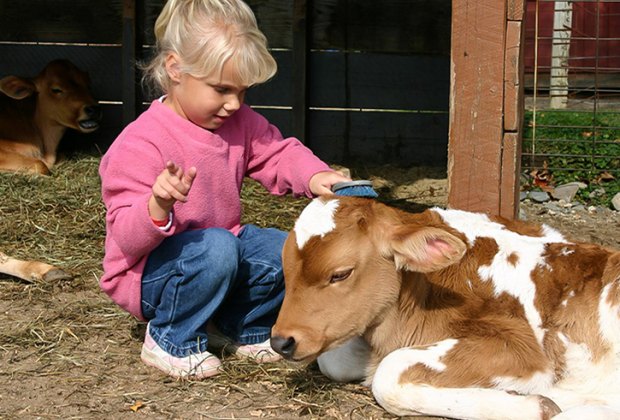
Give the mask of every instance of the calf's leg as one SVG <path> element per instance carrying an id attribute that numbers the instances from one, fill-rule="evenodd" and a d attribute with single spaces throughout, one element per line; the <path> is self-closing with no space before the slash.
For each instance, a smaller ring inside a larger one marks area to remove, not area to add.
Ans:
<path id="1" fill-rule="evenodd" d="M 29 261 L 21 260 L 10 257 L 0 251 L 0 273 L 7 274 L 24 280 L 29 282 L 34 281 L 47 281 L 45 282 L 67 279 L 71 278 L 73 276 L 58 268 L 48 264 L 36 261 Z"/>
<path id="2" fill-rule="evenodd" d="M 548 419 L 561 412 L 560 408 L 551 400 L 543 396 L 534 394 L 524 395 L 511 391 L 497 389 L 492 386 L 493 381 L 508 382 L 510 378 L 502 377 L 495 378 L 491 373 L 499 371 L 497 364 L 492 361 L 472 360 L 469 370 L 476 362 L 480 363 L 479 372 L 472 376 L 476 380 L 464 379 L 461 370 L 451 367 L 450 362 L 460 352 L 466 352 L 472 343 L 463 340 L 447 339 L 428 346 L 402 348 L 391 353 L 380 362 L 372 381 L 372 391 L 377 401 L 384 409 L 399 416 L 412 415 L 420 415 L 487 420 L 498 419 L 504 420 L 515 419 Z M 543 384 L 546 380 L 539 377 L 545 373 L 532 375 L 532 381 Z M 514 382 L 523 381 L 522 387 L 527 387 L 527 379 L 515 377 Z M 536 384 L 530 386 L 535 389 Z"/>
<path id="3" fill-rule="evenodd" d="M 49 175 L 50 171 L 48 167 L 42 160 L 36 157 L 40 155 L 40 150 L 33 145 L 25 143 L 16 143 L 6 140 L 0 140 L 0 171 L 7 172 L 24 172 L 45 175 Z"/>

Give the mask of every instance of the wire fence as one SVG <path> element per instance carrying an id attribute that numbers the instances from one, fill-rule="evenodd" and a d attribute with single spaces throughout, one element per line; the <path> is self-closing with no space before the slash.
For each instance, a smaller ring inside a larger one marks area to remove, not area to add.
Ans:
<path id="1" fill-rule="evenodd" d="M 611 190 L 620 190 L 620 1 L 601 0 L 577 1 L 528 0 L 527 5 L 525 44 L 525 123 L 521 165 L 524 173 L 531 178 L 542 173 L 557 184 L 564 182 L 579 181 L 594 187 L 602 185 Z"/>

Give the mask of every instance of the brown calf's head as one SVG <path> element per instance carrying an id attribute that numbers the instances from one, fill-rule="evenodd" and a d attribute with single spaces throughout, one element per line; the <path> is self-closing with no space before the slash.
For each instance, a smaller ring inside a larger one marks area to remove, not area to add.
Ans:
<path id="1" fill-rule="evenodd" d="M 403 213 L 372 200 L 348 197 L 323 197 L 314 200 L 303 211 L 289 235 L 283 250 L 283 261 L 286 289 L 283 305 L 272 333 L 272 347 L 287 358 L 299 361 L 311 361 L 323 352 L 335 348 L 354 336 L 360 335 L 380 322 L 390 308 L 394 307 L 400 295 L 402 270 L 429 272 L 451 265 L 462 257 L 466 246 L 459 238 L 433 224 L 432 215 L 425 213 L 417 215 Z"/>
<path id="2" fill-rule="evenodd" d="M 21 100 L 36 95 L 37 101 L 37 113 L 48 123 L 74 129 L 87 134 L 98 129 L 101 118 L 101 109 L 90 93 L 88 74 L 80 70 L 68 60 L 53 60 L 33 79 L 28 79 L 15 76 L 8 76 L 0 80 L 0 91 L 14 99 Z"/>

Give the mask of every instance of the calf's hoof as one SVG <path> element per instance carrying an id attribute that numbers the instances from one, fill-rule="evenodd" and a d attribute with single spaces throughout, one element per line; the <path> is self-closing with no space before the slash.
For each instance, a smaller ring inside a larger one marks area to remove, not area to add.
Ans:
<path id="1" fill-rule="evenodd" d="M 73 278 L 74 277 L 70 274 L 60 269 L 55 268 L 49 271 L 43 275 L 43 279 L 42 280 L 46 282 L 50 282 L 64 280 L 68 280 Z"/>
<path id="2" fill-rule="evenodd" d="M 548 420 L 561 413 L 562 411 L 556 403 L 550 399 L 544 396 L 539 395 L 540 404 L 541 410 L 541 420 Z"/>

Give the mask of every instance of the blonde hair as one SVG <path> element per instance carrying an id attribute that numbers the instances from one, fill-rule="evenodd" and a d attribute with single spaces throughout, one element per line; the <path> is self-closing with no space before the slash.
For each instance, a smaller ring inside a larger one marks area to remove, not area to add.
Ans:
<path id="1" fill-rule="evenodd" d="M 228 60 L 232 60 L 236 74 L 239 83 L 247 87 L 265 82 L 275 75 L 277 68 L 276 62 L 267 49 L 267 39 L 258 28 L 254 14 L 248 5 L 240 0 L 168 0 L 156 21 L 154 29 L 156 40 L 156 51 L 151 61 L 141 67 L 144 71 L 143 82 L 148 86 L 166 93 L 171 85 L 165 66 L 166 57 L 171 53 L 176 53 L 181 59 L 181 72 L 187 73 L 199 78 L 221 74 L 223 66 Z"/>

